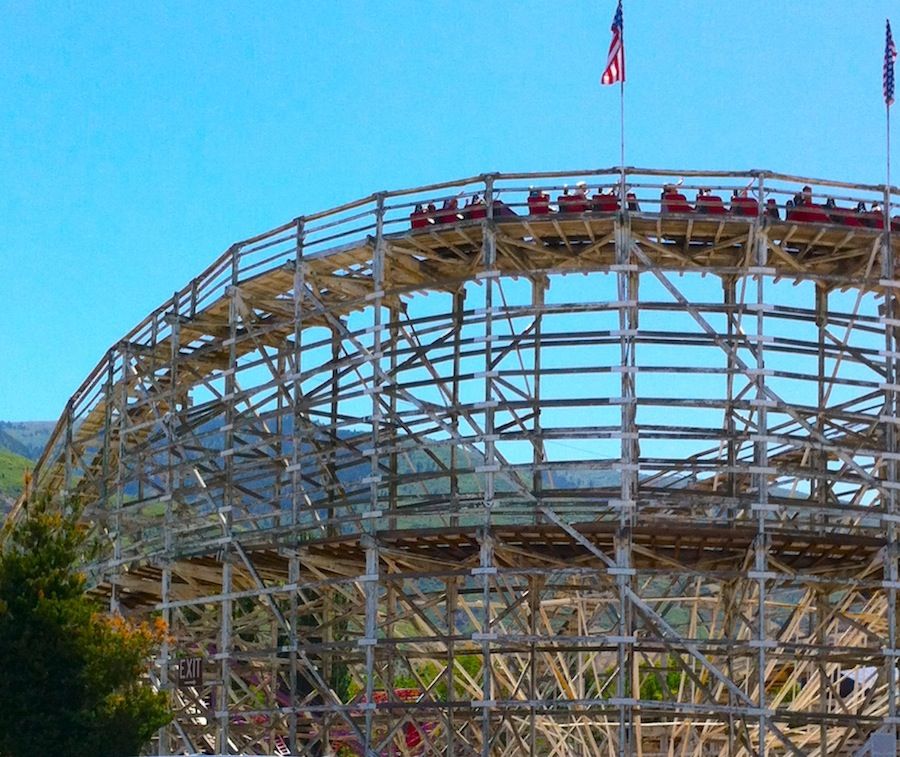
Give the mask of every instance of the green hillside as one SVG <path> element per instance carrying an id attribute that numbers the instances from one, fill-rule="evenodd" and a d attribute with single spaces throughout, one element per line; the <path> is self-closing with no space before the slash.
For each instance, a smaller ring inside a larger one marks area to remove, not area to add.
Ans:
<path id="1" fill-rule="evenodd" d="M 0 421 L 0 520 L 22 492 L 24 471 L 34 468 L 34 462 L 40 455 L 49 435 L 55 426 L 53 422 L 38 421 L 34 422 L 16 422 Z"/>
<path id="2" fill-rule="evenodd" d="M 24 457 L 15 454 L 4 449 L 0 449 L 0 497 L 15 499 L 22 490 L 24 472 L 33 467 L 33 462 Z"/>

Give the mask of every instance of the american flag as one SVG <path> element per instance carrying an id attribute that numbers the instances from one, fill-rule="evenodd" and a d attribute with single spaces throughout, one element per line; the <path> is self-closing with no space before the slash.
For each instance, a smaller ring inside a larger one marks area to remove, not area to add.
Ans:
<path id="1" fill-rule="evenodd" d="M 622 0 L 619 0 L 611 28 L 612 38 L 609 49 L 607 65 L 601 77 L 601 85 L 607 85 L 625 81 L 625 63 L 624 54 L 623 21 Z"/>
<path id="2" fill-rule="evenodd" d="M 289 757 L 291 753 L 290 749 L 282 736 L 276 736 L 274 741 L 275 747 L 275 755 L 282 757 Z"/>
<path id="3" fill-rule="evenodd" d="M 897 57 L 897 50 L 893 42 L 890 24 L 889 20 L 886 20 L 886 38 L 883 71 L 883 89 L 885 101 L 888 107 L 894 103 L 894 63 Z"/>

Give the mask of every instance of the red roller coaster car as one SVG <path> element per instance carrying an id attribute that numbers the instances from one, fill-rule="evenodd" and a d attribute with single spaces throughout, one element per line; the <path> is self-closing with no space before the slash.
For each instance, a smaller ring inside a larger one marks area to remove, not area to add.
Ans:
<path id="1" fill-rule="evenodd" d="M 379 753 L 383 757 L 416 756 L 428 753 L 428 745 L 424 736 L 429 734 L 434 730 L 436 722 L 417 723 L 407 722 L 397 734 L 391 744 Z M 365 750 L 357 735 L 347 726 L 331 730 L 329 741 L 332 751 L 338 754 L 351 754 L 361 757 L 365 756 Z M 411 688 L 396 688 L 394 692 L 394 700 L 406 703 L 415 703 L 422 697 L 422 690 Z M 388 696 L 385 690 L 373 692 L 373 698 L 376 705 L 388 703 Z M 360 694 L 353 700 L 353 704 L 366 704 L 368 700 L 365 694 Z M 381 740 L 385 734 L 380 729 L 376 729 L 375 741 Z M 351 711 L 354 717 L 362 717 L 363 711 Z M 400 738 L 402 732 L 403 746 L 397 743 Z"/>

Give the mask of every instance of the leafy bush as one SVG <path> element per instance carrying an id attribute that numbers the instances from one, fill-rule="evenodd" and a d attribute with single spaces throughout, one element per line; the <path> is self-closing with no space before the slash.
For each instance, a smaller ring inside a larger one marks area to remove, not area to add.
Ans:
<path id="1" fill-rule="evenodd" d="M 163 641 L 167 630 L 162 622 L 136 624 L 117 616 L 111 617 L 99 611 L 96 601 L 86 593 L 86 578 L 77 568 L 89 547 L 74 515 L 63 515 L 42 503 L 31 503 L 29 512 L 13 529 L 0 556 L 0 757 L 32 757 L 39 754 L 58 754 L 70 757 L 121 757 L 137 754 L 155 732 L 171 719 L 165 695 L 152 690 L 142 678 L 155 648 Z"/>

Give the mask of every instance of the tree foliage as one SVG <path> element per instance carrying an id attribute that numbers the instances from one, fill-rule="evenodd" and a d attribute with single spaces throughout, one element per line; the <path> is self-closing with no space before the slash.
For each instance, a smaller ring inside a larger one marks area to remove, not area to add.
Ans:
<path id="1" fill-rule="evenodd" d="M 86 593 L 86 578 L 76 567 L 83 562 L 88 543 L 74 516 L 64 516 L 39 503 L 31 503 L 31 511 L 13 529 L 0 556 L 0 757 L 18 757 L 57 754 L 69 757 L 122 757 L 138 754 L 157 729 L 171 720 L 166 699 L 141 680 L 149 659 L 166 634 L 165 624 L 134 624 L 120 617 L 102 614 L 96 601 Z"/>

